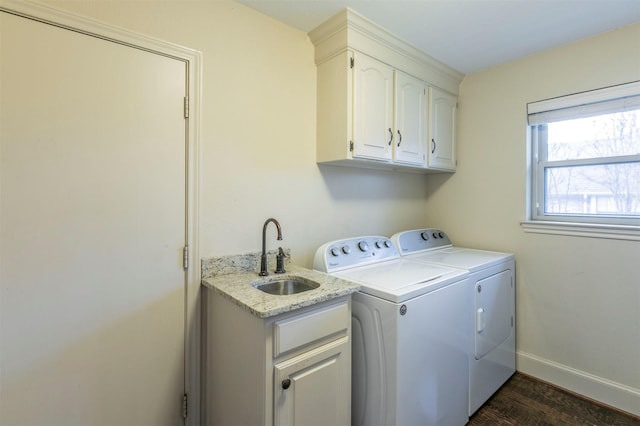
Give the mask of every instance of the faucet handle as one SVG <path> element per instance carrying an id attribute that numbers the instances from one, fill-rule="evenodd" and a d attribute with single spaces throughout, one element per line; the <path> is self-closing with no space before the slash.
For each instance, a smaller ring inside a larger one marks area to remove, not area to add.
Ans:
<path id="1" fill-rule="evenodd" d="M 276 268 L 274 272 L 274 273 L 279 274 L 287 272 L 284 268 L 284 257 L 286 256 L 282 247 L 278 247 L 278 253 L 276 256 Z"/>

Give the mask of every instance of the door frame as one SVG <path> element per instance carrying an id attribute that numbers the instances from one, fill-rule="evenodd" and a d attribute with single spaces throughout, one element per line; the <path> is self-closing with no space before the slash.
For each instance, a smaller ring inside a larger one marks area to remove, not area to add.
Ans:
<path id="1" fill-rule="evenodd" d="M 188 96 L 188 116 L 185 129 L 186 151 L 186 172 L 185 181 L 186 207 L 185 243 L 188 247 L 188 268 L 185 272 L 185 344 L 184 391 L 188 398 L 188 414 L 185 424 L 195 426 L 200 424 L 200 306 L 198 302 L 201 278 L 199 247 L 199 202 L 200 180 L 199 160 L 201 121 L 202 53 L 196 50 L 150 37 L 92 19 L 26 0 L 0 0 L 0 11 L 12 14 L 83 34 L 174 59 L 185 63 L 187 70 L 186 92 Z"/>

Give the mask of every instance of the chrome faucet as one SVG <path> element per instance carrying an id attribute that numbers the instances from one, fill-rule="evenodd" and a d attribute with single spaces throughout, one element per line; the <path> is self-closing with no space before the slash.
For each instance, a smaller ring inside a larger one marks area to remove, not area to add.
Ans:
<path id="1" fill-rule="evenodd" d="M 263 226 L 262 237 L 262 247 L 261 262 L 261 266 L 259 274 L 261 276 L 265 276 L 269 275 L 267 268 L 266 241 L 266 231 L 267 227 L 270 222 L 274 223 L 277 229 L 277 240 L 282 240 L 282 236 L 280 224 L 277 220 L 273 218 L 268 218 L 265 222 Z M 280 272 L 278 268 L 275 272 L 280 273 L 285 271 L 283 270 Z"/>

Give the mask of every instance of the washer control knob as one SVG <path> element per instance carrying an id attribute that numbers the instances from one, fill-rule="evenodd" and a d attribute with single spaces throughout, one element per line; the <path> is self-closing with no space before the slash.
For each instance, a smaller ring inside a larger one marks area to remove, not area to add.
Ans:
<path id="1" fill-rule="evenodd" d="M 438 233 L 438 234 L 440 238 L 444 238 L 444 234 L 441 232 Z"/>
<path id="2" fill-rule="evenodd" d="M 331 248 L 330 250 L 330 254 L 335 257 L 339 256 L 340 255 L 340 251 L 336 248 Z"/>
<path id="3" fill-rule="evenodd" d="M 389 240 L 385 240 L 384 242 L 384 246 L 387 248 L 390 248 L 392 244 L 391 243 Z"/>
<path id="4" fill-rule="evenodd" d="M 358 244 L 358 248 L 363 252 L 365 252 L 369 250 L 369 247 L 366 241 L 360 241 Z"/>
<path id="5" fill-rule="evenodd" d="M 437 233 L 435 231 L 434 233 L 433 231 L 432 236 L 437 239 L 438 238 L 439 238 Z"/>
<path id="6" fill-rule="evenodd" d="M 426 241 L 430 240 L 429 239 L 429 234 L 426 232 L 422 232 L 421 235 L 422 239 Z"/>
<path id="7" fill-rule="evenodd" d="M 351 252 L 351 248 L 347 245 L 344 245 L 341 249 L 344 254 L 349 254 Z"/>
<path id="8" fill-rule="evenodd" d="M 376 248 L 380 249 L 384 247 L 384 243 L 381 239 L 380 241 L 376 241 L 375 244 Z"/>

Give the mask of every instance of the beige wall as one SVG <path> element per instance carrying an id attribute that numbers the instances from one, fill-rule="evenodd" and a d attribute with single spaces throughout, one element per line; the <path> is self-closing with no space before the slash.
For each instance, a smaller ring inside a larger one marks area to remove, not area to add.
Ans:
<path id="1" fill-rule="evenodd" d="M 432 177 L 428 180 L 428 224 L 446 229 L 454 241 L 461 245 L 490 248 L 514 252 L 517 257 L 517 338 L 519 369 L 630 410 L 640 411 L 640 242 L 525 233 L 519 223 L 526 218 L 526 103 L 544 99 L 640 79 L 640 24 L 466 76 L 461 86 L 459 104 L 458 172 L 450 177 Z"/>
<path id="2" fill-rule="evenodd" d="M 315 75 L 313 48 L 306 35 L 232 1 L 47 1 L 50 5 L 204 52 L 201 158 L 202 175 L 200 244 L 202 257 L 259 250 L 262 221 L 273 216 L 281 221 L 285 240 L 281 244 L 292 249 L 293 261 L 308 267 L 317 246 L 331 239 L 360 234 L 391 234 L 399 230 L 429 225 L 443 227 L 457 244 L 516 252 L 518 269 L 518 341 L 520 368 L 629 410 L 629 403 L 638 403 L 640 346 L 639 243 L 523 233 L 518 223 L 525 218 L 526 147 L 525 142 L 525 103 L 532 101 L 640 78 L 638 55 L 639 25 L 468 76 L 461 86 L 459 118 L 459 171 L 454 175 L 429 176 L 322 167 L 315 165 Z M 274 230 L 267 245 L 274 248 Z"/>
<path id="3" fill-rule="evenodd" d="M 315 249 L 327 240 L 353 235 L 378 233 L 390 235 L 398 229 L 423 226 L 426 198 L 426 177 L 422 175 L 393 173 L 330 167 L 319 168 L 315 162 L 316 73 L 313 58 L 313 47 L 305 33 L 298 31 L 232 1 L 165 1 L 68 1 L 42 0 L 55 8 L 85 16 L 112 25 L 201 51 L 203 58 L 200 164 L 201 175 L 199 252 L 202 257 L 260 251 L 262 223 L 269 217 L 276 217 L 282 223 L 284 238 L 282 246 L 292 248 L 293 262 L 310 267 Z M 187 391 L 189 395 L 189 424 L 199 424 L 199 317 L 196 311 L 188 320 L 189 350 Z M 270 228 L 268 247 L 276 248 L 275 230 Z M 87 380 L 80 379 L 80 386 L 88 385 Z M 142 401 L 131 394 L 132 401 Z M 116 108 L 121 99 L 114 98 Z M 25 406 L 33 405 L 33 401 L 26 401 Z M 123 355 L 110 352 L 110 357 Z"/>
<path id="4" fill-rule="evenodd" d="M 276 217 L 282 225 L 284 239 L 281 244 L 292 249 L 292 261 L 310 267 L 316 247 L 332 239 L 365 234 L 392 234 L 399 229 L 424 226 L 427 176 L 348 169 L 324 166 L 320 169 L 315 162 L 316 76 L 312 45 L 306 34 L 231 1 L 180 1 L 160 2 L 138 1 L 48 1 L 51 5 L 203 52 L 203 91 L 201 155 L 202 179 L 201 204 L 201 257 L 260 251 L 262 225 L 267 218 Z M 275 229 L 268 231 L 268 248 L 276 248 Z"/>

